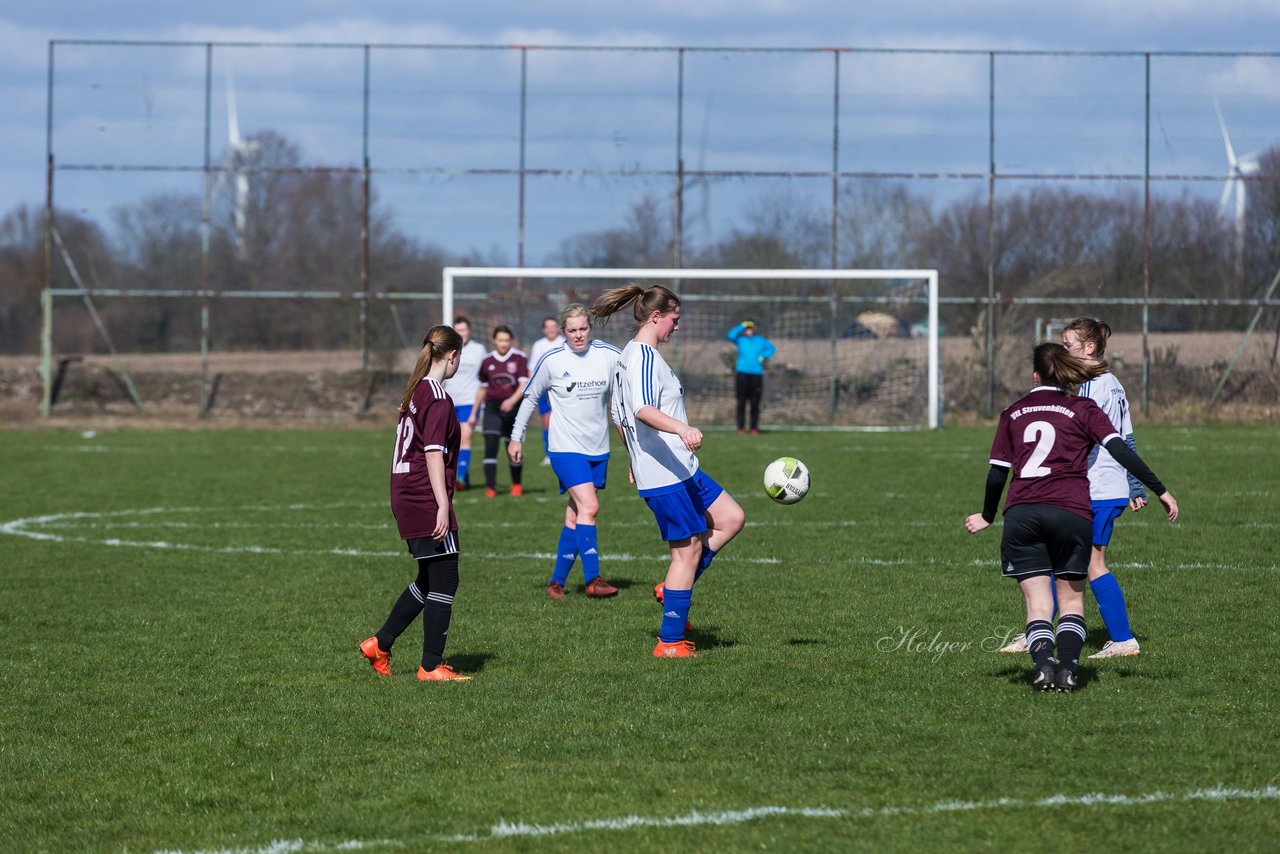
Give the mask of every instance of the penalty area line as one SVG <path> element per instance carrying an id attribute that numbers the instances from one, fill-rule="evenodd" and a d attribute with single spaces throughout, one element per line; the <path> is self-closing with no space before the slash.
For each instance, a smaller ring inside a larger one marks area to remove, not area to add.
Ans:
<path id="1" fill-rule="evenodd" d="M 1158 791 L 1136 795 L 1093 793 L 1078 795 L 1058 794 L 1036 799 L 1004 798 L 982 801 L 949 800 L 921 806 L 893 806 L 846 809 L 826 807 L 795 807 L 765 806 L 739 810 L 712 812 L 695 811 L 684 815 L 665 817 L 632 816 L 576 822 L 564 822 L 547 825 L 501 821 L 491 827 L 488 833 L 455 835 L 443 838 L 451 842 L 480 842 L 497 839 L 546 836 L 594 831 L 615 831 L 641 827 L 667 828 L 712 825 L 731 825 L 780 816 L 796 816 L 806 818 L 866 819 L 903 816 L 926 816 L 962 812 L 1066 806 L 1099 806 L 1122 807 L 1166 803 L 1280 800 L 1280 787 L 1268 786 L 1258 789 L 1216 787 L 1183 792 Z"/>
<path id="2" fill-rule="evenodd" d="M 928 805 L 854 808 L 765 806 L 736 810 L 707 812 L 695 811 L 682 815 L 663 817 L 632 816 L 545 825 L 500 821 L 486 833 L 453 835 L 435 838 L 441 841 L 459 843 L 548 836 L 595 831 L 617 831 L 643 827 L 670 828 L 705 826 L 727 826 L 776 817 L 839 819 L 868 819 L 905 816 L 929 816 L 961 812 L 1067 806 L 1104 807 L 1142 806 L 1155 803 L 1253 801 L 1280 800 L 1280 787 L 1270 786 L 1253 789 L 1220 786 L 1184 792 L 1158 791 L 1136 795 L 1093 793 L 1078 795 L 1057 794 L 1037 799 L 1004 798 L 982 801 L 947 800 Z M 175 849 L 158 849 L 155 854 L 293 854 L 297 852 L 330 852 L 385 848 L 416 847 L 416 842 L 390 839 L 358 840 L 330 843 L 295 838 L 275 840 L 258 846 L 191 850 Z"/>

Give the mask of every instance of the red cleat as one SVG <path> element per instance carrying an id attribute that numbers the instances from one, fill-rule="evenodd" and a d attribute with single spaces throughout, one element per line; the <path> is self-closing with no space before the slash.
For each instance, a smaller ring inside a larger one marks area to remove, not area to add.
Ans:
<path id="1" fill-rule="evenodd" d="M 369 661 L 374 670 L 380 675 L 390 677 L 392 673 L 390 666 L 390 653 L 382 651 L 379 647 L 376 636 L 367 639 L 359 644 L 360 651 Z"/>
<path id="2" fill-rule="evenodd" d="M 454 670 L 449 664 L 442 662 L 430 672 L 420 667 L 417 673 L 417 679 L 420 681 L 469 681 L 472 677 L 461 674 Z"/>
<path id="3" fill-rule="evenodd" d="M 487 499 L 492 499 L 497 497 L 497 490 L 491 487 L 485 487 L 485 495 Z"/>
<path id="4" fill-rule="evenodd" d="M 658 583 L 654 588 L 654 594 L 655 598 L 659 603 L 663 603 L 664 599 L 664 583 Z"/>
<path id="5" fill-rule="evenodd" d="M 595 598 L 606 598 L 614 596 L 619 592 L 617 587 L 610 584 L 605 578 L 599 576 L 586 585 L 586 593 L 588 597 Z"/>
<path id="6" fill-rule="evenodd" d="M 510 494 L 513 497 L 521 497 L 523 494 L 522 485 L 520 484 L 511 485 Z"/>
<path id="7" fill-rule="evenodd" d="M 664 658 L 673 658 L 696 657 L 696 645 L 688 639 L 668 643 L 659 639 L 653 653 L 653 657 Z"/>
<path id="8" fill-rule="evenodd" d="M 562 585 L 556 582 L 552 582 L 547 585 L 547 594 L 549 598 L 558 600 L 564 598 L 564 589 Z"/>

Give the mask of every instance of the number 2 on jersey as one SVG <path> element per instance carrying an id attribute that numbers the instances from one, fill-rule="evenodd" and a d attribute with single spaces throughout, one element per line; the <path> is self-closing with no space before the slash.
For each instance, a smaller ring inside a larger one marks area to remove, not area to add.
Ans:
<path id="1" fill-rule="evenodd" d="M 1042 477 L 1051 473 L 1051 469 L 1042 465 L 1052 450 L 1056 439 L 1056 431 L 1051 423 L 1043 421 L 1035 421 L 1028 424 L 1024 430 L 1023 439 L 1025 443 L 1035 442 L 1035 447 L 1020 472 L 1020 476 L 1024 478 Z"/>

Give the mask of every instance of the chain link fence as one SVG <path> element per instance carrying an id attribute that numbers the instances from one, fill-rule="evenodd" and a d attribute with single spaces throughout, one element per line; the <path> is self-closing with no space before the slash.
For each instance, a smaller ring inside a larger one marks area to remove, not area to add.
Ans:
<path id="1" fill-rule="evenodd" d="M 197 43 L 58 41 L 50 43 L 45 288 L 68 294 L 53 301 L 49 347 L 56 354 L 102 354 L 105 333 L 120 351 L 233 355 L 265 351 L 346 352 L 356 406 L 369 399 L 370 373 L 392 368 L 432 322 L 441 266 L 451 263 L 582 266 L 928 267 L 941 271 L 944 400 L 948 411 L 990 415 L 1026 385 L 1028 347 L 1046 321 L 1088 313 L 1111 322 L 1118 371 L 1143 409 L 1191 413 L 1217 400 L 1271 415 L 1277 402 L 1276 344 L 1280 331 L 1274 280 L 1280 258 L 1280 53 L 1020 52 L 828 49 Z M 541 317 L 503 319 L 531 343 Z M 187 293 L 163 298 L 107 297 L 130 289 Z M 94 323 L 83 291 L 97 289 L 102 304 Z M 329 292 L 333 301 L 288 298 L 295 291 Z M 286 296 L 236 301 L 237 292 Z"/>

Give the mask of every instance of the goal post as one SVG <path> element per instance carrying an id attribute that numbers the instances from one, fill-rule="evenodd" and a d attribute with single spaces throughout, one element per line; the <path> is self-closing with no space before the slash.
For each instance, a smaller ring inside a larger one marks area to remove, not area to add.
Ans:
<path id="1" fill-rule="evenodd" d="M 442 320 L 448 324 L 459 314 L 471 319 L 475 338 L 486 344 L 493 325 L 511 326 L 522 350 L 538 338 L 542 320 L 574 302 L 590 305 L 603 290 L 633 281 L 642 285 L 665 284 L 678 294 L 685 306 L 679 332 L 673 339 L 667 357 L 683 380 L 691 418 L 728 425 L 734 419 L 734 348 L 726 332 L 747 317 L 779 348 L 766 370 L 762 422 L 772 427 L 818 425 L 878 429 L 937 428 L 941 419 L 937 270 L 928 269 L 758 269 L 521 267 L 450 267 L 442 269 Z M 596 322 L 594 335 L 620 346 L 632 336 L 632 318 L 619 314 L 607 326 Z"/>

